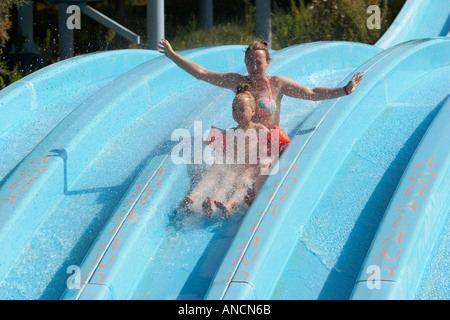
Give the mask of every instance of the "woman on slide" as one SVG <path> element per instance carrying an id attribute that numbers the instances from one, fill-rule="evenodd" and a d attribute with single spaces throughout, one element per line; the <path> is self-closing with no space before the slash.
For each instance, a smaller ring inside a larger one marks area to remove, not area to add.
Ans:
<path id="1" fill-rule="evenodd" d="M 167 40 L 163 39 L 159 42 L 158 48 L 160 52 L 164 54 L 181 68 L 196 78 L 220 87 L 235 90 L 241 83 L 249 83 L 249 91 L 256 100 L 257 108 L 253 121 L 262 124 L 271 130 L 275 125 L 279 125 L 281 101 L 283 96 L 311 100 L 323 100 L 337 98 L 352 93 L 359 84 L 363 76 L 359 72 L 355 74 L 346 86 L 335 88 L 315 87 L 313 88 L 302 85 L 284 76 L 270 76 L 266 75 L 266 69 L 270 65 L 271 59 L 267 41 L 257 40 L 253 41 L 248 47 L 245 53 L 245 62 L 248 73 L 248 76 L 230 72 L 217 72 L 206 69 L 202 66 L 186 59 L 175 52 Z"/>

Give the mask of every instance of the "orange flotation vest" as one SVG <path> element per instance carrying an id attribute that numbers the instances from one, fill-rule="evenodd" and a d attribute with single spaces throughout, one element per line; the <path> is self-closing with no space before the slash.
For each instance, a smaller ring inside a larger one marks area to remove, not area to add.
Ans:
<path id="1" fill-rule="evenodd" d="M 280 147 L 278 148 L 282 148 L 285 145 L 290 142 L 290 138 L 288 136 L 279 126 L 275 125 L 271 131 L 271 132 L 269 132 L 267 136 L 268 143 L 268 147 L 270 147 L 269 143 L 270 144 L 274 143 Z M 274 137 L 272 137 L 271 133 L 272 133 L 272 130 L 274 130 L 278 131 L 278 140 L 276 136 Z"/>

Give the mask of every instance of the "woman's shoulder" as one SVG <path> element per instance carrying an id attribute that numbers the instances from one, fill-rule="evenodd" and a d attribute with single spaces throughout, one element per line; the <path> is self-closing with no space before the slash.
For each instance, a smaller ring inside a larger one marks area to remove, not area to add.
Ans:
<path id="1" fill-rule="evenodd" d="M 284 76 L 277 75 L 273 75 L 268 77 L 270 84 L 273 89 L 275 88 L 280 89 L 287 83 L 292 80 Z"/>
<path id="2" fill-rule="evenodd" d="M 272 84 L 272 82 L 275 84 L 282 84 L 287 82 L 292 81 L 291 79 L 285 76 L 275 75 L 271 76 L 269 76 L 269 80 Z"/>

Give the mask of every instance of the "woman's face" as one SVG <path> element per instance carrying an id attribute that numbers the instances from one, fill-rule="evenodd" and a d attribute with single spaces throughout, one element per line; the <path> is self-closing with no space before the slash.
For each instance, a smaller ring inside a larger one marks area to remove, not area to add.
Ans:
<path id="1" fill-rule="evenodd" d="M 266 70 L 269 65 L 269 61 L 268 63 L 267 60 L 266 54 L 264 50 L 251 50 L 247 52 L 247 53 L 245 61 L 248 73 L 251 78 L 260 78 L 264 76 L 265 76 Z"/>

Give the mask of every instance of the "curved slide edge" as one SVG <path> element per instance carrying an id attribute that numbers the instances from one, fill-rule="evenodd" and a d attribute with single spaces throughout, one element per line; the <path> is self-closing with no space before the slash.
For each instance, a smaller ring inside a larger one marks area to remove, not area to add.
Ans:
<path id="1" fill-rule="evenodd" d="M 422 275 L 436 240 L 448 216 L 450 205 L 450 153 L 448 147 L 450 143 L 450 127 L 448 123 L 450 116 L 450 98 L 446 102 L 430 126 L 411 160 L 391 201 L 363 265 L 351 298 L 355 300 L 375 299 L 379 300 L 396 299 L 414 299 Z"/>
<path id="2" fill-rule="evenodd" d="M 61 121 L 87 98 L 118 77 L 139 65 L 159 56 L 158 52 L 149 50 L 133 49 L 126 49 L 88 54 L 68 59 L 51 65 L 35 72 L 15 82 L 0 92 L 0 151 L 0 183 L 19 161 L 24 157 Z"/>
<path id="3" fill-rule="evenodd" d="M 154 59 L 124 74 L 92 95 L 66 117 L 19 163 L 5 180 L 0 189 L 0 246 L 2 253 L 0 264 L 0 277 L 2 281 L 17 268 L 13 268 L 16 259 L 26 259 L 28 265 L 23 268 L 40 270 L 39 259 L 31 257 L 40 255 L 44 250 L 30 250 L 26 246 L 27 241 L 34 236 L 37 229 L 53 215 L 70 224 L 70 218 L 63 219 L 65 215 L 72 215 L 67 209 L 56 212 L 63 199 L 75 198 L 96 191 L 93 185 L 101 186 L 101 190 L 113 189 L 118 185 L 122 188 L 133 180 L 136 169 L 152 149 L 157 152 L 160 143 L 183 121 L 198 107 L 199 100 L 192 103 L 186 98 L 193 94 L 189 90 L 200 91 L 196 86 L 197 81 L 166 59 Z M 58 235 L 63 244 L 58 255 L 46 255 L 54 260 L 51 267 L 46 267 L 46 277 L 52 278 L 51 272 L 59 272 L 60 260 L 64 260 L 74 247 L 80 248 L 86 245 L 83 241 L 84 233 L 90 233 L 89 227 L 95 230 L 95 224 L 91 223 L 90 208 L 98 207 L 99 198 L 79 204 L 83 206 L 77 218 L 77 225 L 70 227 L 72 232 L 67 232 L 67 224 L 48 224 L 49 228 L 45 230 L 46 234 Z M 237 70 L 242 67 L 244 61 L 236 58 L 243 56 L 243 46 L 224 46 L 199 50 L 192 50 L 185 54 L 194 61 L 202 60 L 207 65 L 216 64 L 218 58 L 221 62 L 219 69 Z M 79 182 L 79 176 L 92 166 L 96 166 L 99 176 L 95 181 L 85 182 L 90 185 L 90 189 L 74 192 L 72 185 Z M 121 153 L 122 149 L 110 145 L 119 137 L 127 134 L 127 143 L 137 143 L 139 152 L 131 154 Z M 166 88 L 174 76 L 184 81 L 171 86 L 178 98 L 185 96 L 186 107 L 173 115 L 170 111 L 181 104 L 174 96 L 173 91 Z M 121 194 L 116 195 L 107 203 L 101 202 L 104 211 L 95 213 L 99 217 L 103 216 L 120 200 Z M 32 280 L 24 277 L 20 280 L 23 288 L 33 285 Z M 203 99 L 210 100 L 209 91 L 203 86 Z M 141 130 L 131 135 L 126 133 L 138 128 Z M 160 120 L 150 125 L 145 125 L 155 118 Z M 107 146 L 112 153 L 102 154 Z M 129 165 L 121 167 L 126 158 Z M 7 285 L 4 281 L 0 289 Z M 12 244 L 10 239 L 17 239 Z"/>
<path id="4" fill-rule="evenodd" d="M 153 260 L 162 259 L 157 252 L 160 238 L 176 215 L 177 209 L 191 184 L 188 174 L 188 165 L 176 164 L 171 163 L 170 154 L 152 156 L 133 184 L 122 199 L 116 210 L 91 248 L 80 268 L 82 276 L 80 290 L 67 290 L 62 299 L 122 299 L 135 298 L 132 292 L 144 271 Z M 296 79 L 307 84 L 307 77 L 317 71 L 317 63 L 324 61 L 324 57 L 334 57 L 322 65 L 323 70 L 340 70 L 346 75 L 359 65 L 382 50 L 367 45 L 345 42 L 322 42 L 292 47 L 273 53 L 272 59 L 281 61 L 270 72 L 280 72 L 297 77 L 301 75 L 305 79 Z M 196 265 L 202 261 L 192 261 L 189 252 L 180 252 L 176 258 L 179 263 L 184 265 L 183 270 L 190 264 Z M 198 235 L 188 228 L 185 238 L 191 243 L 205 242 L 200 231 Z M 292 130 L 298 125 L 299 118 L 283 124 Z M 166 287 L 164 295 L 177 297 L 176 289 Z M 202 267 L 202 275 L 207 274 L 206 269 L 215 268 L 214 264 Z M 207 114 L 202 119 L 204 126 L 208 126 L 210 120 Z M 139 223 L 132 223 L 134 214 L 139 212 Z M 290 105 L 287 101 L 282 112 L 289 112 Z M 163 269 L 153 273 L 168 276 Z M 223 239 L 215 245 L 227 245 Z M 229 112 L 225 112 L 220 116 L 229 118 Z M 217 246 L 215 252 L 222 251 Z M 223 104 L 216 107 L 223 109 Z M 209 257 L 214 252 L 206 253 Z M 164 263 L 159 264 L 164 269 Z M 173 260 L 165 263 L 172 264 Z M 179 258 L 184 254 L 186 258 Z M 228 221 L 232 224 L 238 222 Z M 153 175 L 147 174 L 153 171 Z"/>
<path id="5" fill-rule="evenodd" d="M 395 102 L 395 96 L 406 86 L 435 69 L 449 64 L 448 58 L 441 55 L 435 59 L 428 59 L 433 52 L 442 52 L 447 50 L 450 43 L 449 39 L 416 40 L 402 44 L 381 53 L 357 69 L 365 75 L 364 82 L 356 95 L 323 105 L 307 119 L 298 132 L 310 134 L 295 136 L 281 158 L 276 174 L 270 176 L 246 216 L 238 233 L 222 263 L 208 292 L 207 299 L 271 299 L 277 286 L 277 281 L 285 271 L 286 263 L 301 239 L 306 224 L 320 200 L 324 191 L 333 179 L 358 138 L 370 127 L 374 120 Z M 406 70 L 411 63 L 425 65 L 406 77 L 401 71 Z M 301 276 L 314 278 L 315 270 L 308 270 Z M 364 190 L 366 185 L 363 180 L 362 184 L 354 190 Z M 347 119 L 352 119 L 351 124 L 347 123 Z"/>
<path id="6" fill-rule="evenodd" d="M 404 5 L 394 21 L 388 29 L 378 41 L 375 45 L 380 48 L 385 49 L 389 48 L 406 41 L 423 38 L 427 38 L 445 36 L 450 32 L 450 7 L 447 0 L 408 0 Z"/>

